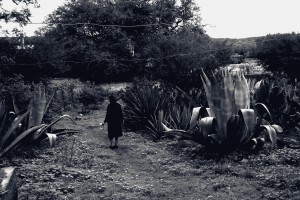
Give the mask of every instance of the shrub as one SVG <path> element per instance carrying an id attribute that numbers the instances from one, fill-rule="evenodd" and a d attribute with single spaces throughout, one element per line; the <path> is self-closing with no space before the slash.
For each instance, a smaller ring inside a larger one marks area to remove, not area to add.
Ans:
<path id="1" fill-rule="evenodd" d="M 92 84 L 84 85 L 80 92 L 78 99 L 79 102 L 83 104 L 82 110 L 83 112 L 87 112 L 91 110 L 97 109 L 97 105 L 102 102 L 104 101 L 104 100 L 108 95 L 108 94 L 105 90 L 100 87 L 96 87 L 96 86 Z"/>
<path id="2" fill-rule="evenodd" d="M 14 77 L 8 78 L 4 78 L 0 80 L 1 92 L 0 90 L 1 99 L 11 103 L 12 104 L 8 104 L 10 110 L 15 111 L 13 112 L 18 112 L 19 108 L 21 110 L 26 108 L 32 96 L 32 89 L 33 85 L 29 83 L 24 81 L 22 76 L 20 75 L 15 75 Z"/>
<path id="3" fill-rule="evenodd" d="M 58 135 L 63 134 L 70 130 L 61 130 L 57 132 L 53 133 L 49 133 L 53 125 L 59 121 L 64 118 L 69 118 L 75 123 L 68 115 L 64 115 L 60 117 L 48 125 L 42 123 L 43 117 L 49 106 L 51 99 L 47 102 L 46 99 L 46 93 L 44 87 L 40 86 L 34 90 L 34 95 L 29 105 L 27 110 L 22 111 L 14 116 L 12 121 L 8 129 L 4 133 L 4 128 L 3 124 L 7 122 L 8 110 L 3 100 L 0 105 L 0 118 L 1 120 L 0 133 L 3 133 L 0 138 L 0 157 L 2 156 L 23 142 L 36 142 L 40 140 L 49 137 L 50 145 L 53 146 L 55 142 Z M 71 130 L 70 132 L 77 132 L 79 131 Z"/>
<path id="4" fill-rule="evenodd" d="M 144 131 L 148 133 L 156 140 L 160 139 L 164 135 L 163 132 L 162 122 L 175 129 L 181 129 L 186 130 L 188 129 L 191 115 L 191 109 L 195 102 L 189 94 L 177 87 L 173 87 L 167 84 L 151 82 L 146 80 L 144 80 L 135 83 L 133 87 L 128 89 L 123 96 L 122 100 L 125 104 L 124 113 L 124 124 L 127 129 L 134 131 Z"/>
<path id="5" fill-rule="evenodd" d="M 163 130 L 161 124 L 164 117 L 164 110 L 168 103 L 167 99 L 168 99 L 167 91 L 157 85 L 156 86 L 150 83 L 139 83 L 135 85 L 130 89 L 126 90 L 125 94 L 122 99 L 125 104 L 124 113 L 124 122 L 125 128 L 135 131 L 141 130 L 145 131 L 149 131 L 153 138 L 158 139 L 160 138 Z"/>
<path id="6" fill-rule="evenodd" d="M 300 98 L 299 89 L 299 84 L 296 79 L 294 83 L 285 78 L 281 78 L 279 82 L 279 77 L 275 77 L 275 80 L 264 79 L 259 81 L 255 84 L 254 97 L 254 101 L 263 103 L 268 106 L 273 115 L 273 122 L 282 124 L 284 127 L 289 128 L 295 127 L 299 121 L 294 121 L 294 116 L 300 112 L 300 103 L 299 96 Z"/>
<path id="7" fill-rule="evenodd" d="M 209 80 L 204 72 L 201 78 L 204 86 L 209 107 L 209 108 L 200 107 L 194 108 L 190 123 L 190 129 L 189 131 L 170 129 L 163 124 L 167 134 L 168 133 L 180 136 L 181 138 L 195 141 L 211 149 L 222 152 L 226 152 L 234 150 L 243 146 L 251 146 L 251 148 L 259 148 L 265 140 L 261 134 L 267 132 L 272 142 L 272 147 L 275 148 L 277 137 L 276 132 L 282 132 L 282 128 L 277 125 L 272 125 L 266 121 L 271 118 L 270 112 L 264 104 L 255 104 L 255 111 L 250 108 L 250 91 L 245 77 L 241 74 L 237 76 L 235 81 L 235 83 L 227 70 L 222 75 L 221 80 L 221 84 L 219 84 L 214 74 L 212 81 Z"/>

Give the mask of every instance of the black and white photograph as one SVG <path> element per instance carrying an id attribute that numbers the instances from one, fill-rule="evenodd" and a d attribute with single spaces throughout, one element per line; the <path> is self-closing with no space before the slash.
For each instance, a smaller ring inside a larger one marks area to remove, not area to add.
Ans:
<path id="1" fill-rule="evenodd" d="M 300 200 L 300 0 L 0 0 L 0 200 L 7 200 Z"/>

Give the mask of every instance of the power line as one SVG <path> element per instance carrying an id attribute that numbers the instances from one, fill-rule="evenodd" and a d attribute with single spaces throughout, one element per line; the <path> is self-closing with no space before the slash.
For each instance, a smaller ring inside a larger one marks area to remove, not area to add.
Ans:
<path id="1" fill-rule="evenodd" d="M 215 52 L 233 49 L 230 47 L 226 47 L 228 48 L 221 48 L 204 51 L 202 51 L 191 53 L 183 53 L 175 54 L 167 56 L 156 58 L 151 57 L 149 58 L 135 58 L 128 60 L 130 59 L 114 59 L 104 58 L 96 59 L 88 61 L 60 61 L 60 62 L 68 64 L 67 63 L 81 64 L 104 61 L 113 62 L 140 62 L 145 61 L 145 62 L 162 60 L 165 59 L 175 58 L 176 57 L 193 56 Z M 265 39 L 257 41 L 255 41 L 256 45 L 258 43 L 262 43 L 268 41 L 273 41 L 285 39 L 293 37 L 295 37 L 295 35 L 290 35 L 288 36 L 279 38 L 269 39 Z M 41 65 L 52 64 L 55 62 L 44 62 L 46 63 L 42 63 L 22 64 L 2 64 L 5 65 L 9 66 L 12 65 L 26 66 L 35 65 Z M 66 24 L 69 25 L 75 25 L 73 24 Z M 115 25 L 111 25 L 109 26 L 113 26 Z"/>
<path id="2" fill-rule="evenodd" d="M 164 22 L 156 23 L 143 24 L 131 25 L 127 25 L 109 24 L 105 24 L 93 23 L 87 22 L 69 23 L 59 23 L 61 22 L 56 23 L 38 22 L 29 22 L 24 26 L 29 25 L 55 25 L 70 26 L 87 25 L 97 26 L 102 27 L 112 27 L 129 28 L 143 27 L 147 27 L 156 26 L 165 25 L 170 26 L 175 24 L 167 23 L 162 23 Z M 17 23 L 19 22 L 12 21 L 8 21 L 6 22 L 13 23 Z"/>

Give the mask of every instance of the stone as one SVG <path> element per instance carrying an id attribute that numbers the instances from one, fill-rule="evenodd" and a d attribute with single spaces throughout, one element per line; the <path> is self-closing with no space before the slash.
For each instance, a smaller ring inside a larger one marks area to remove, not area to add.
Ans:
<path id="1" fill-rule="evenodd" d="M 7 168 L 3 168 L 0 170 L 1 188 L 1 192 L 0 190 L 1 196 L 1 200 L 17 200 L 18 198 L 17 179 L 16 171 L 14 167 L 5 167 Z"/>

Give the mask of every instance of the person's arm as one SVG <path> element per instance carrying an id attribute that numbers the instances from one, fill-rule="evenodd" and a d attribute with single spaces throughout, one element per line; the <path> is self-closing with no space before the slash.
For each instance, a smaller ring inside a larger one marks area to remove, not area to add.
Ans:
<path id="1" fill-rule="evenodd" d="M 121 124 L 123 121 L 123 116 L 124 118 L 121 105 L 119 105 L 119 114 Z"/>
<path id="2" fill-rule="evenodd" d="M 109 115 L 110 112 L 109 111 L 109 106 L 108 105 L 105 118 L 104 123 L 107 123 L 109 118 L 110 113 Z"/>

